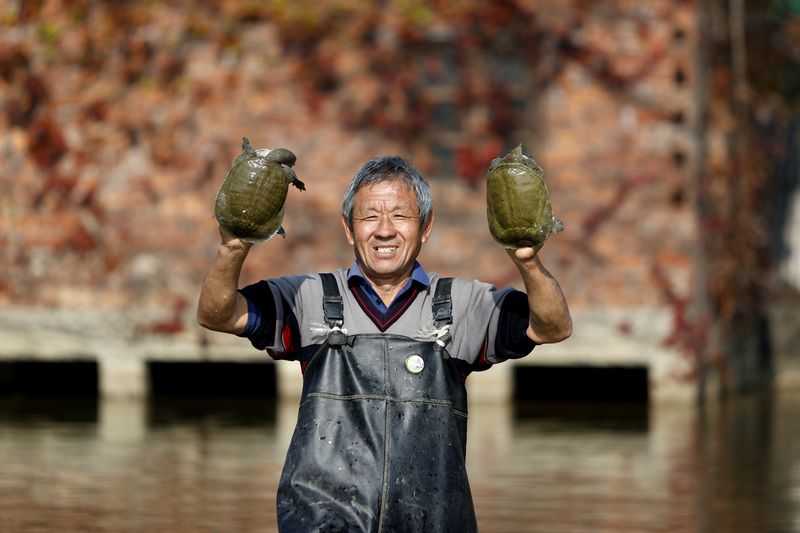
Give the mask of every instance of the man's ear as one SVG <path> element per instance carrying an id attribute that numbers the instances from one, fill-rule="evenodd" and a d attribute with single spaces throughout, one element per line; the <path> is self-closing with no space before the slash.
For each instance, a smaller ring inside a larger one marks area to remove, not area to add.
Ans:
<path id="1" fill-rule="evenodd" d="M 342 225 L 344 230 L 347 242 L 351 245 L 354 245 L 354 240 L 352 232 L 349 226 L 348 221 L 346 216 L 342 215 L 341 218 Z"/>
<path id="2" fill-rule="evenodd" d="M 421 242 L 424 243 L 428 240 L 432 231 L 433 224 L 435 216 L 433 211 L 431 211 L 425 228 L 423 229 L 422 234 Z"/>

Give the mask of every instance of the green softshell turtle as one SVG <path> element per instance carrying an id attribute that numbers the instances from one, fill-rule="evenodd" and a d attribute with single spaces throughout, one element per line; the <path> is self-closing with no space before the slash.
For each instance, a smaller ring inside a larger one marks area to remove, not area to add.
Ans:
<path id="1" fill-rule="evenodd" d="M 301 190 L 305 190 L 305 185 L 297 177 L 291 167 L 296 161 L 296 156 L 289 149 L 281 148 L 270 150 L 262 149 L 256 150 L 251 147 L 247 138 L 243 136 L 242 151 L 234 160 L 216 196 L 214 216 L 222 230 L 249 243 L 256 243 L 270 239 L 276 234 L 285 235 L 282 225 L 289 183 Z"/>
<path id="2" fill-rule="evenodd" d="M 543 179 L 544 172 L 534 158 L 524 155 L 521 144 L 502 157 L 494 158 L 487 173 L 487 213 L 490 232 L 494 240 L 506 248 L 515 249 L 527 247 L 538 247 L 552 234 L 563 230 L 563 223 L 553 215 L 549 193 Z"/>

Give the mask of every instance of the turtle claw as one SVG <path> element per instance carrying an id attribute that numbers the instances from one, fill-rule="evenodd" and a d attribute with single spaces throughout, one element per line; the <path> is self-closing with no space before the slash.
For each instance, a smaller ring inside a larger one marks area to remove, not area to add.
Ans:
<path id="1" fill-rule="evenodd" d="M 306 190 L 304 183 L 304 182 L 300 181 L 296 176 L 291 180 L 291 184 L 295 186 L 297 188 L 302 191 Z"/>

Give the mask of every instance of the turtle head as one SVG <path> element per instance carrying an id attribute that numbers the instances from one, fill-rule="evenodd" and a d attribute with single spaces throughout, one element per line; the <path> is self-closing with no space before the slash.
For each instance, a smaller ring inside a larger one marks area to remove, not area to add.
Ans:
<path id="1" fill-rule="evenodd" d="M 296 163 L 296 157 L 294 153 L 289 150 L 285 148 L 277 148 L 272 150 L 266 155 L 266 159 L 291 167 Z"/>
<path id="2" fill-rule="evenodd" d="M 493 160 L 488 171 L 487 176 L 488 177 L 494 169 L 502 165 L 524 165 L 530 168 L 534 173 L 540 177 L 543 177 L 543 170 L 533 157 L 528 156 L 523 153 L 522 144 L 520 143 L 514 148 L 502 157 L 498 157 Z"/>
<path id="3" fill-rule="evenodd" d="M 517 162 L 522 161 L 524 157 L 522 149 L 522 144 L 520 143 L 514 148 L 510 151 L 502 158 L 504 162 Z"/>

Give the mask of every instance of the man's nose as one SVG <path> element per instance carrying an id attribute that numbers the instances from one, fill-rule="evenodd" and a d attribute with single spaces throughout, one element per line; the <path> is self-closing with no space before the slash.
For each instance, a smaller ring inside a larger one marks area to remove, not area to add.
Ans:
<path id="1" fill-rule="evenodd" d="M 396 233 L 396 229 L 394 225 L 390 215 L 381 215 L 379 221 L 377 228 L 376 226 L 375 234 L 379 236 L 392 236 Z"/>

